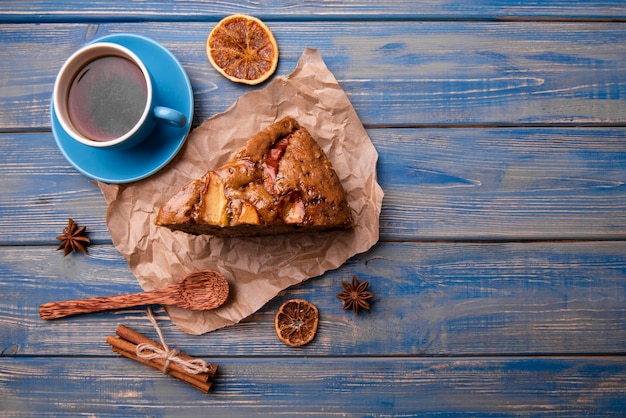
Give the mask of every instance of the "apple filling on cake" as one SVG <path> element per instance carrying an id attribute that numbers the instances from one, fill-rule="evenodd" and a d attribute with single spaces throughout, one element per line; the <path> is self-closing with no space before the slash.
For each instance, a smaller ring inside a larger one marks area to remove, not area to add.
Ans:
<path id="1" fill-rule="evenodd" d="M 301 127 L 295 119 L 286 117 L 253 136 L 247 142 L 227 164 L 206 173 L 202 178 L 190 182 L 160 208 L 155 223 L 159 225 L 193 234 L 209 234 L 219 236 L 253 236 L 305 231 L 319 231 L 351 228 L 353 223 L 351 209 L 340 181 L 327 156 L 305 128 Z"/>

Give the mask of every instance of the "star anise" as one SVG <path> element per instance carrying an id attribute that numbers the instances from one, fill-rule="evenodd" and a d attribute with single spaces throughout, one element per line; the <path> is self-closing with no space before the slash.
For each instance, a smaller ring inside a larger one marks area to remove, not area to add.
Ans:
<path id="1" fill-rule="evenodd" d="M 75 252 L 79 250 L 86 255 L 87 253 L 87 247 L 91 241 L 86 235 L 86 226 L 80 227 L 70 218 L 68 218 L 68 225 L 63 230 L 63 234 L 56 237 L 61 242 L 57 250 L 64 249 L 64 256 L 67 256 L 71 252 Z"/>
<path id="2" fill-rule="evenodd" d="M 367 300 L 373 298 L 373 292 L 367 291 L 368 281 L 360 283 L 355 275 L 353 275 L 351 283 L 341 282 L 344 290 L 336 295 L 342 300 L 344 309 L 348 309 L 352 308 L 357 316 L 359 312 L 359 306 L 370 311 L 370 305 Z"/>

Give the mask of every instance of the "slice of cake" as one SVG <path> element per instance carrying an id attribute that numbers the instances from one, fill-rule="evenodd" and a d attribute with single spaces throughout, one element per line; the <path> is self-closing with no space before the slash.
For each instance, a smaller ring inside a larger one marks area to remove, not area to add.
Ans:
<path id="1" fill-rule="evenodd" d="M 352 227 L 352 216 L 345 192 L 329 159 L 310 134 L 291 117 L 286 117 L 251 137 L 227 164 L 205 174 L 202 178 L 192 181 L 160 208 L 155 224 L 193 234 L 209 234 L 219 236 L 254 236 L 306 231 L 322 231 L 336 229 L 348 229 Z"/>

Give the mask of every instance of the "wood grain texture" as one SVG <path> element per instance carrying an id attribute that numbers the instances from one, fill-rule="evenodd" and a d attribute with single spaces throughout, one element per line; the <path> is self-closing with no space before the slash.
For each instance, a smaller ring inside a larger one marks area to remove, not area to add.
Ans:
<path id="1" fill-rule="evenodd" d="M 626 87 L 626 4 L 617 0 L 477 1 L 401 1 L 248 2 L 189 0 L 23 2 L 12 0 L 0 2 L 0 323 L 0 416 L 253 416 L 257 415 L 390 416 L 622 416 L 626 408 Z M 207 395 L 161 373 L 112 353 L 105 341 L 121 322 L 157 339 L 143 307 L 44 322 L 37 316 L 41 302 L 141 291 L 122 256 L 113 247 L 105 224 L 106 206 L 99 190 L 65 161 L 50 132 L 49 102 L 55 76 L 63 61 L 84 43 L 108 34 L 130 32 L 148 36 L 172 50 L 191 78 L 196 108 L 194 125 L 231 105 L 242 94 L 257 89 L 228 82 L 210 67 L 203 48 L 211 27 L 227 14 L 244 12 L 263 18 L 276 35 L 281 53 L 277 76 L 291 72 L 305 47 L 317 48 L 349 97 L 379 152 L 378 176 L 385 193 L 381 218 L 381 243 L 335 270 L 284 291 L 241 324 L 200 336 L 187 335 L 173 325 L 163 310 L 156 311 L 166 342 L 190 355 L 220 364 L 213 391 Z M 280 304 L 290 298 L 308 299 L 318 305 L 321 320 L 315 340 L 299 350 L 285 346 L 275 336 L 273 317 Z M 56 238 L 70 217 L 87 226 L 92 243 L 88 255 L 55 253 Z M 354 316 L 335 295 L 354 274 L 370 283 L 373 311 Z"/>
<path id="2" fill-rule="evenodd" d="M 626 407 L 626 369 L 622 357 L 596 358 L 489 358 L 463 359 L 363 358 L 342 359 L 334 358 L 307 359 L 263 358 L 246 359 L 220 358 L 220 368 L 209 396 L 189 388 L 185 384 L 125 358 L 70 359 L 0 358 L 0 393 L 7 395 L 0 400 L 0 409 L 12 416 L 31 416 L 53 412 L 55 416 L 95 415 L 100 416 L 169 416 L 204 417 L 209 410 L 211 415 L 235 417 L 294 415 L 296 411 L 304 415 L 345 416 L 469 415 L 474 416 L 621 416 Z"/>
<path id="3" fill-rule="evenodd" d="M 177 347 L 194 356 L 252 356 L 256 355 L 297 356 L 342 356 L 359 355 L 376 356 L 545 355 L 566 353 L 572 355 L 623 353 L 626 336 L 626 243 L 621 242 L 542 243 L 416 243 L 380 244 L 367 253 L 356 257 L 337 270 L 287 290 L 241 324 L 198 337 L 189 337 L 172 325 L 162 311 L 158 312 L 165 338 L 176 342 Z M 81 255 L 63 258 L 49 247 L 0 247 L 0 351 L 6 355 L 111 355 L 102 341 L 122 323 L 147 335 L 156 335 L 143 309 L 132 309 L 63 319 L 51 322 L 40 320 L 38 313 L 39 304 L 54 299 L 68 299 L 141 290 L 122 259 L 111 246 L 99 245 L 86 257 Z M 320 325 L 315 339 L 299 351 L 281 344 L 275 334 L 273 323 L 275 313 L 282 302 L 294 298 L 310 300 L 320 309 Z M 358 316 L 344 310 L 336 294 L 342 290 L 340 281 L 349 281 L 353 274 L 370 282 L 369 288 L 374 294 L 371 313 L 364 312 Z"/>
<path id="4" fill-rule="evenodd" d="M 112 1 L 96 0 L 88 3 L 78 0 L 71 0 L 60 3 L 52 3 L 42 0 L 33 0 L 26 3 L 19 0 L 5 0 L 0 9 L 0 21 L 11 22 L 54 21 L 168 20 L 184 21 L 191 20 L 215 20 L 231 13 L 250 13 L 267 20 L 283 19 L 300 20 L 371 20 L 418 19 L 422 20 L 437 19 L 521 19 L 531 17 L 535 19 L 626 19 L 626 8 L 622 2 L 614 0 L 593 0 L 585 2 L 575 2 L 564 0 L 555 0 L 532 2 L 502 0 L 490 1 L 477 1 L 465 0 L 452 2 L 439 0 L 417 2 L 410 0 L 379 2 L 356 0 L 336 2 L 295 2 L 284 0 L 258 2 L 248 1 L 221 1 L 193 0 L 183 1 L 151 0 L 138 3 L 116 0 Z"/>
<path id="5" fill-rule="evenodd" d="M 280 48 L 280 57 L 277 74 L 284 75 L 292 71 L 305 46 L 317 48 L 349 97 L 362 121 L 368 127 L 393 126 L 560 125 L 626 125 L 626 86 L 622 72 L 626 65 L 626 25 L 611 23 L 476 22 L 370 22 L 366 33 L 362 33 L 360 22 L 276 22 L 271 25 Z M 33 130 L 49 129 L 49 103 L 55 77 L 64 60 L 86 42 L 111 33 L 128 32 L 139 33 L 162 43 L 181 61 L 191 80 L 196 105 L 195 124 L 227 108 L 242 94 L 255 89 L 233 83 L 218 74 L 209 64 L 205 52 L 205 41 L 214 24 L 186 22 L 177 23 L 175 29 L 167 22 L 81 25 L 42 24 L 38 25 L 0 25 L 0 33 L 5 47 L 0 50 L 0 79 L 5 80 L 0 97 L 0 127 L 5 130 Z"/>
<path id="6" fill-rule="evenodd" d="M 374 143 L 380 153 L 379 178 L 386 193 L 381 218 L 383 238 L 393 240 L 451 239 L 455 240 L 482 239 L 623 239 L 626 231 L 621 225 L 626 225 L 626 164 L 626 132 L 622 129 L 502 129 L 404 130 L 372 131 Z"/>

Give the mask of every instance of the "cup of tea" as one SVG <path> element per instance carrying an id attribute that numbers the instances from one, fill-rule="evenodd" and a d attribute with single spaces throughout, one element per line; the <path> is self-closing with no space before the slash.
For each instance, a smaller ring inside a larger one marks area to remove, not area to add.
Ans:
<path id="1" fill-rule="evenodd" d="M 63 65 L 56 79 L 53 94 L 53 110 L 63 130 L 73 139 L 87 146 L 105 149 L 121 149 L 133 147 L 145 140 L 158 123 L 165 123 L 183 128 L 187 123 L 186 116 L 178 110 L 159 105 L 150 73 L 143 62 L 130 49 L 114 43 L 98 42 L 86 46 L 75 52 Z"/>

